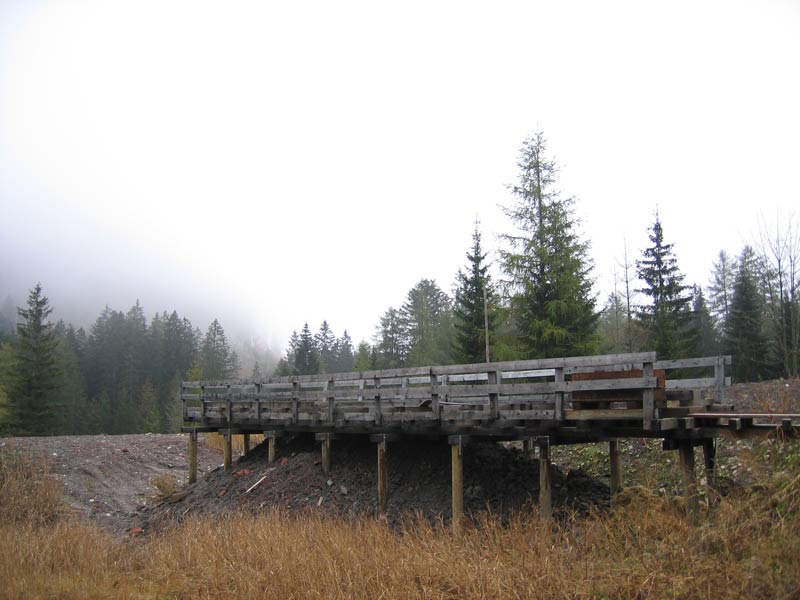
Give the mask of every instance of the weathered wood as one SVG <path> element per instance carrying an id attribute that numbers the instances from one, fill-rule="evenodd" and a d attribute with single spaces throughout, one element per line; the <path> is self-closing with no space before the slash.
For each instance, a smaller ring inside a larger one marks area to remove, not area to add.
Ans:
<path id="1" fill-rule="evenodd" d="M 717 379 L 712 377 L 710 378 L 699 378 L 689 379 L 667 380 L 666 383 L 666 389 L 671 390 L 676 390 L 706 388 L 715 388 L 718 384 Z M 725 378 L 724 385 L 729 386 L 731 383 L 731 378 Z"/>
<path id="2" fill-rule="evenodd" d="M 243 456 L 245 456 L 249 454 L 251 449 L 251 443 L 250 434 L 246 433 L 244 433 L 242 437 L 243 437 Z"/>
<path id="3" fill-rule="evenodd" d="M 223 463 L 223 467 L 226 471 L 231 469 L 232 463 L 232 435 L 230 431 L 229 431 L 224 434 Z"/>
<path id="4" fill-rule="evenodd" d="M 653 389 L 645 389 L 642 394 L 642 410 L 643 430 L 651 430 L 653 427 L 653 422 L 655 418 L 655 393 Z M 645 362 L 643 365 L 643 372 L 646 377 L 652 377 L 654 373 L 654 369 L 653 362 Z"/>
<path id="5" fill-rule="evenodd" d="M 327 475 L 330 473 L 331 463 L 331 446 L 332 434 L 322 434 L 321 445 L 321 460 L 323 473 Z"/>
<path id="6" fill-rule="evenodd" d="M 189 432 L 188 462 L 189 464 L 188 483 L 193 485 L 197 480 L 197 445 L 198 437 L 196 431 Z"/>
<path id="7" fill-rule="evenodd" d="M 455 532 L 460 531 L 463 517 L 463 443 L 460 435 L 454 443 L 451 439 L 451 465 L 452 475 L 451 479 L 452 493 L 452 526 Z"/>
<path id="8" fill-rule="evenodd" d="M 276 441 L 277 441 L 275 436 L 271 436 L 267 438 L 268 442 L 268 464 L 273 465 L 275 461 L 276 457 Z"/>
<path id="9" fill-rule="evenodd" d="M 501 375 L 499 371 L 495 370 L 488 373 L 488 383 L 487 388 L 489 388 L 488 394 L 490 419 L 498 419 L 500 416 L 498 402 L 498 388 L 503 387 L 498 385 L 501 381 Z M 455 389 L 450 392 L 450 398 L 458 395 Z"/>
<path id="10" fill-rule="evenodd" d="M 715 367 L 720 357 L 725 365 L 732 365 L 732 356 L 726 355 L 721 357 L 716 356 L 708 357 L 690 358 L 670 360 L 660 360 L 655 362 L 654 369 L 665 369 L 667 370 L 683 368 Z"/>
<path id="11" fill-rule="evenodd" d="M 549 441 L 538 441 L 539 449 L 539 512 L 542 519 L 549 520 L 552 518 L 552 495 L 550 451 Z"/>
<path id="12" fill-rule="evenodd" d="M 716 440 L 713 438 L 707 438 L 703 440 L 703 451 L 705 475 L 707 485 L 710 489 L 715 486 L 716 478 Z"/>
<path id="13" fill-rule="evenodd" d="M 610 486 L 611 495 L 613 496 L 621 490 L 622 484 L 622 472 L 621 457 L 619 449 L 619 442 L 617 439 L 609 440 Z"/>
<path id="14" fill-rule="evenodd" d="M 697 522 L 699 510 L 695 470 L 694 445 L 689 441 L 683 441 L 678 445 L 680 469 L 683 487 L 685 505 L 688 519 L 692 524 Z"/>
<path id="15" fill-rule="evenodd" d="M 592 409 L 590 410 L 565 410 L 565 420 L 570 421 L 601 420 L 641 420 L 643 417 L 643 409 Z"/>
<path id="16" fill-rule="evenodd" d="M 379 514 L 385 514 L 388 506 L 388 475 L 387 452 L 387 441 L 384 437 L 377 445 L 377 469 L 378 473 L 377 492 L 377 510 Z"/>

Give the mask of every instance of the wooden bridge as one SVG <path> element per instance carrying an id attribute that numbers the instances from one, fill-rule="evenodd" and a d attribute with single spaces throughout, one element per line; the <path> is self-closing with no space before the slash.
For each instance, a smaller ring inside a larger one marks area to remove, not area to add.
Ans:
<path id="1" fill-rule="evenodd" d="M 387 502 L 387 445 L 402 436 L 445 437 L 452 447 L 453 521 L 458 524 L 463 507 L 462 472 L 464 446 L 474 439 L 521 441 L 529 453 L 538 446 L 540 466 L 540 513 L 549 517 L 552 505 L 549 449 L 551 445 L 609 441 L 612 495 L 620 488 L 621 472 L 618 438 L 662 438 L 665 449 L 678 449 L 688 510 L 695 515 L 697 503 L 693 448 L 702 446 L 708 476 L 714 475 L 715 437 L 724 434 L 736 437 L 759 435 L 793 428 L 792 418 L 800 419 L 800 415 L 737 414 L 733 405 L 725 404 L 726 368 L 732 363 L 729 356 L 658 361 L 652 352 L 641 353 L 397 369 L 361 372 L 264 378 L 258 381 L 188 381 L 181 384 L 185 421 L 193 425 L 182 430 L 190 433 L 190 482 L 196 480 L 196 433 L 210 430 L 225 435 L 224 468 L 231 468 L 231 435 L 243 434 L 247 453 L 250 433 L 265 434 L 269 445 L 269 462 L 274 462 L 277 437 L 300 433 L 314 433 L 321 443 L 323 471 L 330 470 L 332 442 L 338 434 L 369 435 L 377 444 L 378 478 L 378 510 L 385 510 Z"/>

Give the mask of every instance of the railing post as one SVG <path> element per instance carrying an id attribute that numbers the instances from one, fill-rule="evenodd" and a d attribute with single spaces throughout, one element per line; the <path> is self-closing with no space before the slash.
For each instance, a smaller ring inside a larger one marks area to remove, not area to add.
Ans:
<path id="1" fill-rule="evenodd" d="M 232 396 L 230 384 L 227 384 L 226 399 L 227 403 L 226 406 L 226 410 L 227 422 L 230 427 L 233 421 L 232 416 Z"/>
<path id="2" fill-rule="evenodd" d="M 562 421 L 564 418 L 565 391 L 558 391 L 555 396 L 554 420 L 558 421 Z M 560 383 L 564 383 L 565 379 L 563 366 L 555 369 L 555 382 Z"/>
<path id="3" fill-rule="evenodd" d="M 715 382 L 715 404 L 722 404 L 724 400 L 725 374 L 725 360 L 724 356 L 717 356 L 714 368 Z"/>
<path id="4" fill-rule="evenodd" d="M 375 390 L 374 395 L 374 421 L 376 425 L 380 426 L 382 423 L 382 418 L 381 397 L 380 392 L 381 382 L 380 378 L 376 376 L 374 379 L 374 386 Z"/>
<path id="5" fill-rule="evenodd" d="M 300 383 L 296 378 L 292 382 L 292 423 L 297 425 L 299 418 L 299 399 Z"/>
<path id="6" fill-rule="evenodd" d="M 643 430 L 650 430 L 654 427 L 655 409 L 655 390 L 652 388 L 648 388 L 643 391 Z M 643 363 L 643 376 L 652 378 L 654 375 L 654 365 L 652 361 Z"/>
<path id="7" fill-rule="evenodd" d="M 327 396 L 327 400 L 328 420 L 329 424 L 333 426 L 335 422 L 335 397 L 334 393 L 335 383 L 334 379 L 331 377 L 326 384 L 326 389 L 328 392 Z"/>
<path id="8" fill-rule="evenodd" d="M 438 380 L 437 375 L 433 373 L 431 368 L 430 378 L 431 394 L 431 405 L 432 411 L 437 420 L 440 419 L 441 412 L 440 411 L 439 395 L 437 389 Z"/>
<path id="9" fill-rule="evenodd" d="M 490 370 L 487 374 L 488 381 L 487 382 L 489 386 L 495 386 L 495 391 L 489 391 L 489 402 L 490 420 L 498 420 L 500 416 L 499 405 L 499 395 L 496 388 L 500 381 L 501 375 L 499 371 L 495 370 Z"/>

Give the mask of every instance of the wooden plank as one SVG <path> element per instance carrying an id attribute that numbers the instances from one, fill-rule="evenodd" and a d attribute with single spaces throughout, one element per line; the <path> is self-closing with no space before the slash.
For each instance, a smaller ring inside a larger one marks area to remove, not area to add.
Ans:
<path id="1" fill-rule="evenodd" d="M 224 434 L 224 438 L 223 459 L 224 459 L 223 466 L 224 470 L 227 471 L 231 469 L 232 461 L 232 436 L 230 432 L 228 432 Z"/>
<path id="2" fill-rule="evenodd" d="M 505 420 L 535 420 L 546 419 L 551 420 L 555 418 L 556 414 L 554 410 L 504 410 L 498 412 L 498 418 Z"/>
<path id="3" fill-rule="evenodd" d="M 708 357 L 689 358 L 681 359 L 656 361 L 654 365 L 654 369 L 672 369 L 685 368 L 708 367 L 713 367 L 717 364 L 718 356 L 712 356 Z M 729 354 L 722 357 L 724 364 L 728 365 L 732 364 L 732 358 Z"/>
<path id="4" fill-rule="evenodd" d="M 655 391 L 652 389 L 648 389 L 643 392 L 642 401 L 642 413 L 643 429 L 648 430 L 652 429 L 655 416 Z M 646 377 L 652 377 L 654 374 L 654 367 L 653 362 L 645 362 L 643 365 L 643 372 Z"/>
<path id="5" fill-rule="evenodd" d="M 585 410 L 575 410 L 567 409 L 565 412 L 565 420 L 570 421 L 601 420 L 639 420 L 643 419 L 643 409 L 607 409 Z"/>

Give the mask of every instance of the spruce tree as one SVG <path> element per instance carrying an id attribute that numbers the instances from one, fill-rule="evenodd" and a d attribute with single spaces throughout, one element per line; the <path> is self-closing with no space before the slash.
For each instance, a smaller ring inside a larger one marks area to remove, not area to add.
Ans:
<path id="1" fill-rule="evenodd" d="M 646 286 L 636 291 L 645 295 L 651 302 L 640 306 L 638 315 L 649 335 L 650 347 L 656 351 L 659 358 L 664 359 L 677 358 L 688 353 L 684 329 L 687 324 L 688 306 L 692 297 L 686 292 L 690 288 L 683 284 L 684 278 L 677 265 L 677 260 L 673 253 L 673 245 L 665 242 L 659 215 L 656 210 L 654 225 L 650 228 L 648 237 L 653 245 L 643 250 L 643 258 L 637 261 L 637 274 Z"/>
<path id="2" fill-rule="evenodd" d="M 56 357 L 58 341 L 52 324 L 47 320 L 52 311 L 47 297 L 43 295 L 41 286 L 38 282 L 28 295 L 27 308 L 17 308 L 18 314 L 22 320 L 17 326 L 15 383 L 11 399 L 12 405 L 12 421 L 16 435 L 39 435 L 53 433 L 58 415 L 58 408 L 55 401 L 55 393 L 59 376 L 56 364 Z"/>
<path id="3" fill-rule="evenodd" d="M 497 320 L 497 296 L 488 271 L 489 265 L 485 262 L 487 254 L 482 251 L 480 231 L 476 222 L 472 238 L 473 242 L 471 250 L 466 254 L 468 262 L 466 272 L 458 270 L 454 309 L 454 324 L 455 330 L 454 343 L 456 360 L 465 363 L 479 363 L 487 361 L 486 340 L 486 326 L 488 321 L 490 347 Z"/>
<path id="4" fill-rule="evenodd" d="M 519 157 L 519 182 L 509 188 L 516 198 L 515 204 L 503 210 L 518 229 L 518 233 L 502 235 L 508 246 L 500 252 L 503 270 L 506 276 L 513 318 L 525 358 L 536 358 L 591 354 L 597 346 L 595 333 L 597 322 L 591 276 L 593 266 L 588 254 L 588 243 L 580 239 L 573 211 L 574 199 L 562 197 L 556 186 L 558 170 L 557 163 L 547 157 L 544 134 L 538 132 L 523 142 Z"/>
<path id="5" fill-rule="evenodd" d="M 335 351 L 336 337 L 328 324 L 327 320 L 323 320 L 319 331 L 314 338 L 319 360 L 319 373 L 330 373 L 335 367 L 333 363 L 335 359 Z"/>
<path id="6" fill-rule="evenodd" d="M 203 344 L 201 351 L 201 364 L 205 377 L 209 380 L 221 380 L 230 376 L 231 367 L 230 358 L 230 351 L 223 327 L 216 318 L 209 326 Z"/>
<path id="7" fill-rule="evenodd" d="M 373 369 L 374 367 L 372 360 L 372 350 L 368 343 L 364 341 L 361 341 L 358 346 L 354 363 L 354 370 L 359 371 L 367 371 Z"/>
<path id="8" fill-rule="evenodd" d="M 374 349 L 376 356 L 376 367 L 382 369 L 395 368 L 404 366 L 408 355 L 408 350 L 405 333 L 400 312 L 391 306 L 380 319 L 380 323 L 376 335 L 376 343 Z"/>
<path id="9" fill-rule="evenodd" d="M 756 276 L 755 256 L 751 247 L 745 246 L 740 259 L 731 300 L 729 316 L 726 322 L 725 335 L 725 351 L 733 355 L 733 367 L 735 376 L 742 381 L 757 381 L 769 375 L 768 354 L 768 343 L 764 333 L 763 316 L 763 298 L 759 292 Z"/>
<path id="10" fill-rule="evenodd" d="M 346 329 L 341 337 L 337 340 L 336 345 L 335 362 L 334 360 L 335 368 L 330 372 L 349 372 L 353 370 L 355 358 L 352 340 Z"/>
<path id="11" fill-rule="evenodd" d="M 736 260 L 730 257 L 724 250 L 720 250 L 717 260 L 713 264 L 712 276 L 707 287 L 709 295 L 708 300 L 709 310 L 714 320 L 714 325 L 719 335 L 725 331 L 725 323 L 729 315 L 730 307 L 735 279 L 737 274 Z"/>
<path id="12" fill-rule="evenodd" d="M 299 343 L 295 353 L 294 375 L 298 375 L 319 374 L 319 357 L 314 338 L 311 333 L 307 322 L 303 328 L 299 337 Z"/>
<path id="13" fill-rule="evenodd" d="M 408 354 L 407 365 L 412 366 L 440 365 L 451 363 L 450 350 L 452 335 L 452 312 L 450 299 L 433 280 L 423 279 L 409 291 L 405 302 L 399 312 L 404 342 Z"/>

